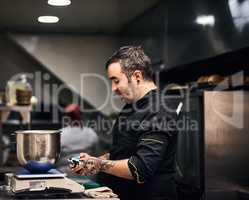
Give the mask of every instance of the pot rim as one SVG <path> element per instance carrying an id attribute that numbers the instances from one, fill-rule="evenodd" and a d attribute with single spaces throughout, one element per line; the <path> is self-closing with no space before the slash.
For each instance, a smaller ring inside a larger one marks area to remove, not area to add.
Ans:
<path id="1" fill-rule="evenodd" d="M 61 130 L 18 130 L 14 132 L 17 134 L 52 134 L 61 133 Z"/>

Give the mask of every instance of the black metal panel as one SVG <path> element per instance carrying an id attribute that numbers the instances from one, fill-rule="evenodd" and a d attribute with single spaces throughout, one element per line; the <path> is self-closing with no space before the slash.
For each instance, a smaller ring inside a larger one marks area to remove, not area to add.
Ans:
<path id="1" fill-rule="evenodd" d="M 177 0 L 175 1 L 168 1 L 167 4 L 166 18 L 167 24 L 165 38 L 165 54 L 164 56 L 166 65 L 166 69 L 170 69 L 171 67 L 188 63 L 208 58 L 249 46 L 249 0 L 222 0 L 218 1 L 210 0 L 195 0 L 183 1 Z M 213 16 L 215 21 L 214 25 L 206 25 L 206 26 L 196 23 L 197 16 L 208 15 Z"/>

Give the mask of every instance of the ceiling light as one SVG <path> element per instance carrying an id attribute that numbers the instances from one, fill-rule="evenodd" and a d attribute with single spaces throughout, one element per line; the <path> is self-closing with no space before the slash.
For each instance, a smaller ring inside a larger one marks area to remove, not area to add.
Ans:
<path id="1" fill-rule="evenodd" d="M 205 25 L 203 26 L 208 25 L 213 26 L 215 23 L 215 19 L 213 15 L 201 15 L 203 16 L 198 16 L 196 19 L 196 23 L 201 25 Z"/>
<path id="2" fill-rule="evenodd" d="M 67 6 L 71 4 L 71 0 L 48 0 L 48 4 L 54 6 Z"/>
<path id="3" fill-rule="evenodd" d="M 38 16 L 38 21 L 42 23 L 57 23 L 59 20 L 59 18 L 55 16 L 40 16 L 39 18 Z"/>

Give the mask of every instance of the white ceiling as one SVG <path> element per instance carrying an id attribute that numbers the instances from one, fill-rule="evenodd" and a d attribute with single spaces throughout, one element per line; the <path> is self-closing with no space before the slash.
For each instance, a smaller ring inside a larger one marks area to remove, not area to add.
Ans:
<path id="1" fill-rule="evenodd" d="M 68 32 L 91 33 L 117 33 L 122 28 L 135 18 L 158 3 L 161 0 L 72 0 L 72 5 L 65 7 L 56 7 L 48 5 L 46 0 L 0 0 L 0 29 L 6 31 L 51 32 Z M 57 15 L 60 19 L 59 24 L 42 24 L 38 23 L 37 18 L 41 15 Z"/>

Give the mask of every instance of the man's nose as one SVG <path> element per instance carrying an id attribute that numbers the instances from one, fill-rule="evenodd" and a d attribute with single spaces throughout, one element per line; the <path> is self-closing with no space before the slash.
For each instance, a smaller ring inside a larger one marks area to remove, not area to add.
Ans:
<path id="1" fill-rule="evenodd" d="M 117 88 L 115 84 L 112 84 L 112 92 L 114 92 L 118 89 Z"/>

